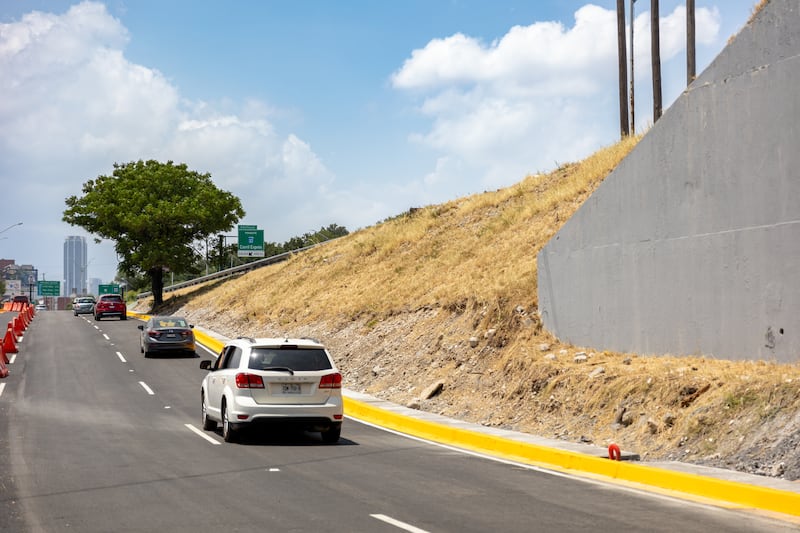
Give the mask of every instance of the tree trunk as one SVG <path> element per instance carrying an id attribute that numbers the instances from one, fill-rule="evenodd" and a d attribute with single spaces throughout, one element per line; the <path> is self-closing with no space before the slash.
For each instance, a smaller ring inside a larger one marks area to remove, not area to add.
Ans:
<path id="1" fill-rule="evenodd" d="M 152 293 L 154 298 L 153 307 L 154 311 L 163 304 L 163 268 L 159 266 L 160 267 L 153 268 L 148 271 L 148 274 L 151 279 Z"/>

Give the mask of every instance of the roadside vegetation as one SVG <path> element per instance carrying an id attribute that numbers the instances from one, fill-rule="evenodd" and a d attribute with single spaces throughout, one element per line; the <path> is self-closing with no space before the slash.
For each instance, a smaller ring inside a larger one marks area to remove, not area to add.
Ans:
<path id="1" fill-rule="evenodd" d="M 648 459 L 682 460 L 794 479 L 800 476 L 800 366 L 758 361 L 729 361 L 700 356 L 680 357 L 614 353 L 564 344 L 543 329 L 538 318 L 536 255 L 639 140 L 630 137 L 577 163 L 563 164 L 550 173 L 528 176 L 516 185 L 431 206 L 415 208 L 383 222 L 236 279 L 172 295 L 164 304 L 197 324 L 230 336 L 313 336 L 327 343 L 344 372 L 345 386 L 399 403 L 465 420 L 549 437 L 604 446 L 613 442 Z"/>

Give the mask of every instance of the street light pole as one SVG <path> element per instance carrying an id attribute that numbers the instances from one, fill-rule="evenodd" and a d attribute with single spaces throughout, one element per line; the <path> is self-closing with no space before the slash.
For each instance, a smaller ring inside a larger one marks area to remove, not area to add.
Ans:
<path id="1" fill-rule="evenodd" d="M 11 229 L 12 228 L 23 224 L 22 222 L 18 222 L 9 226 L 2 230 L 0 230 L 0 234 L 1 234 Z"/>

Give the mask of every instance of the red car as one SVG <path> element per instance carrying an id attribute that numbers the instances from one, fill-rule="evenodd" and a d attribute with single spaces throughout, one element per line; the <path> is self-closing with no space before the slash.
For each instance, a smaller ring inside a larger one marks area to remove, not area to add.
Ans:
<path id="1" fill-rule="evenodd" d="M 127 320 L 127 308 L 125 303 L 120 294 L 106 294 L 100 296 L 94 306 L 94 319 L 98 321 L 107 316 L 118 316 L 122 320 Z"/>

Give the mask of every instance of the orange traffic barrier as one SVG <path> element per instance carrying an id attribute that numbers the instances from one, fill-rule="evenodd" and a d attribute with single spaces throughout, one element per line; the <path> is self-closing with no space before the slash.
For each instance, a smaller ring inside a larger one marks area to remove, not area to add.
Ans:
<path id="1" fill-rule="evenodd" d="M 17 344 L 22 340 L 20 335 L 18 335 L 15 329 L 14 324 L 14 320 L 16 319 L 12 319 L 12 321 L 8 323 L 8 328 L 10 331 L 12 340 Z"/>
<path id="2" fill-rule="evenodd" d="M 19 340 L 22 336 L 25 328 L 24 327 L 21 319 L 18 316 L 13 319 L 13 332 Z"/>
<path id="3" fill-rule="evenodd" d="M 6 354 L 11 353 L 18 353 L 18 349 L 15 342 L 14 337 L 14 331 L 10 323 L 5 334 L 3 341 L 3 349 Z"/>

